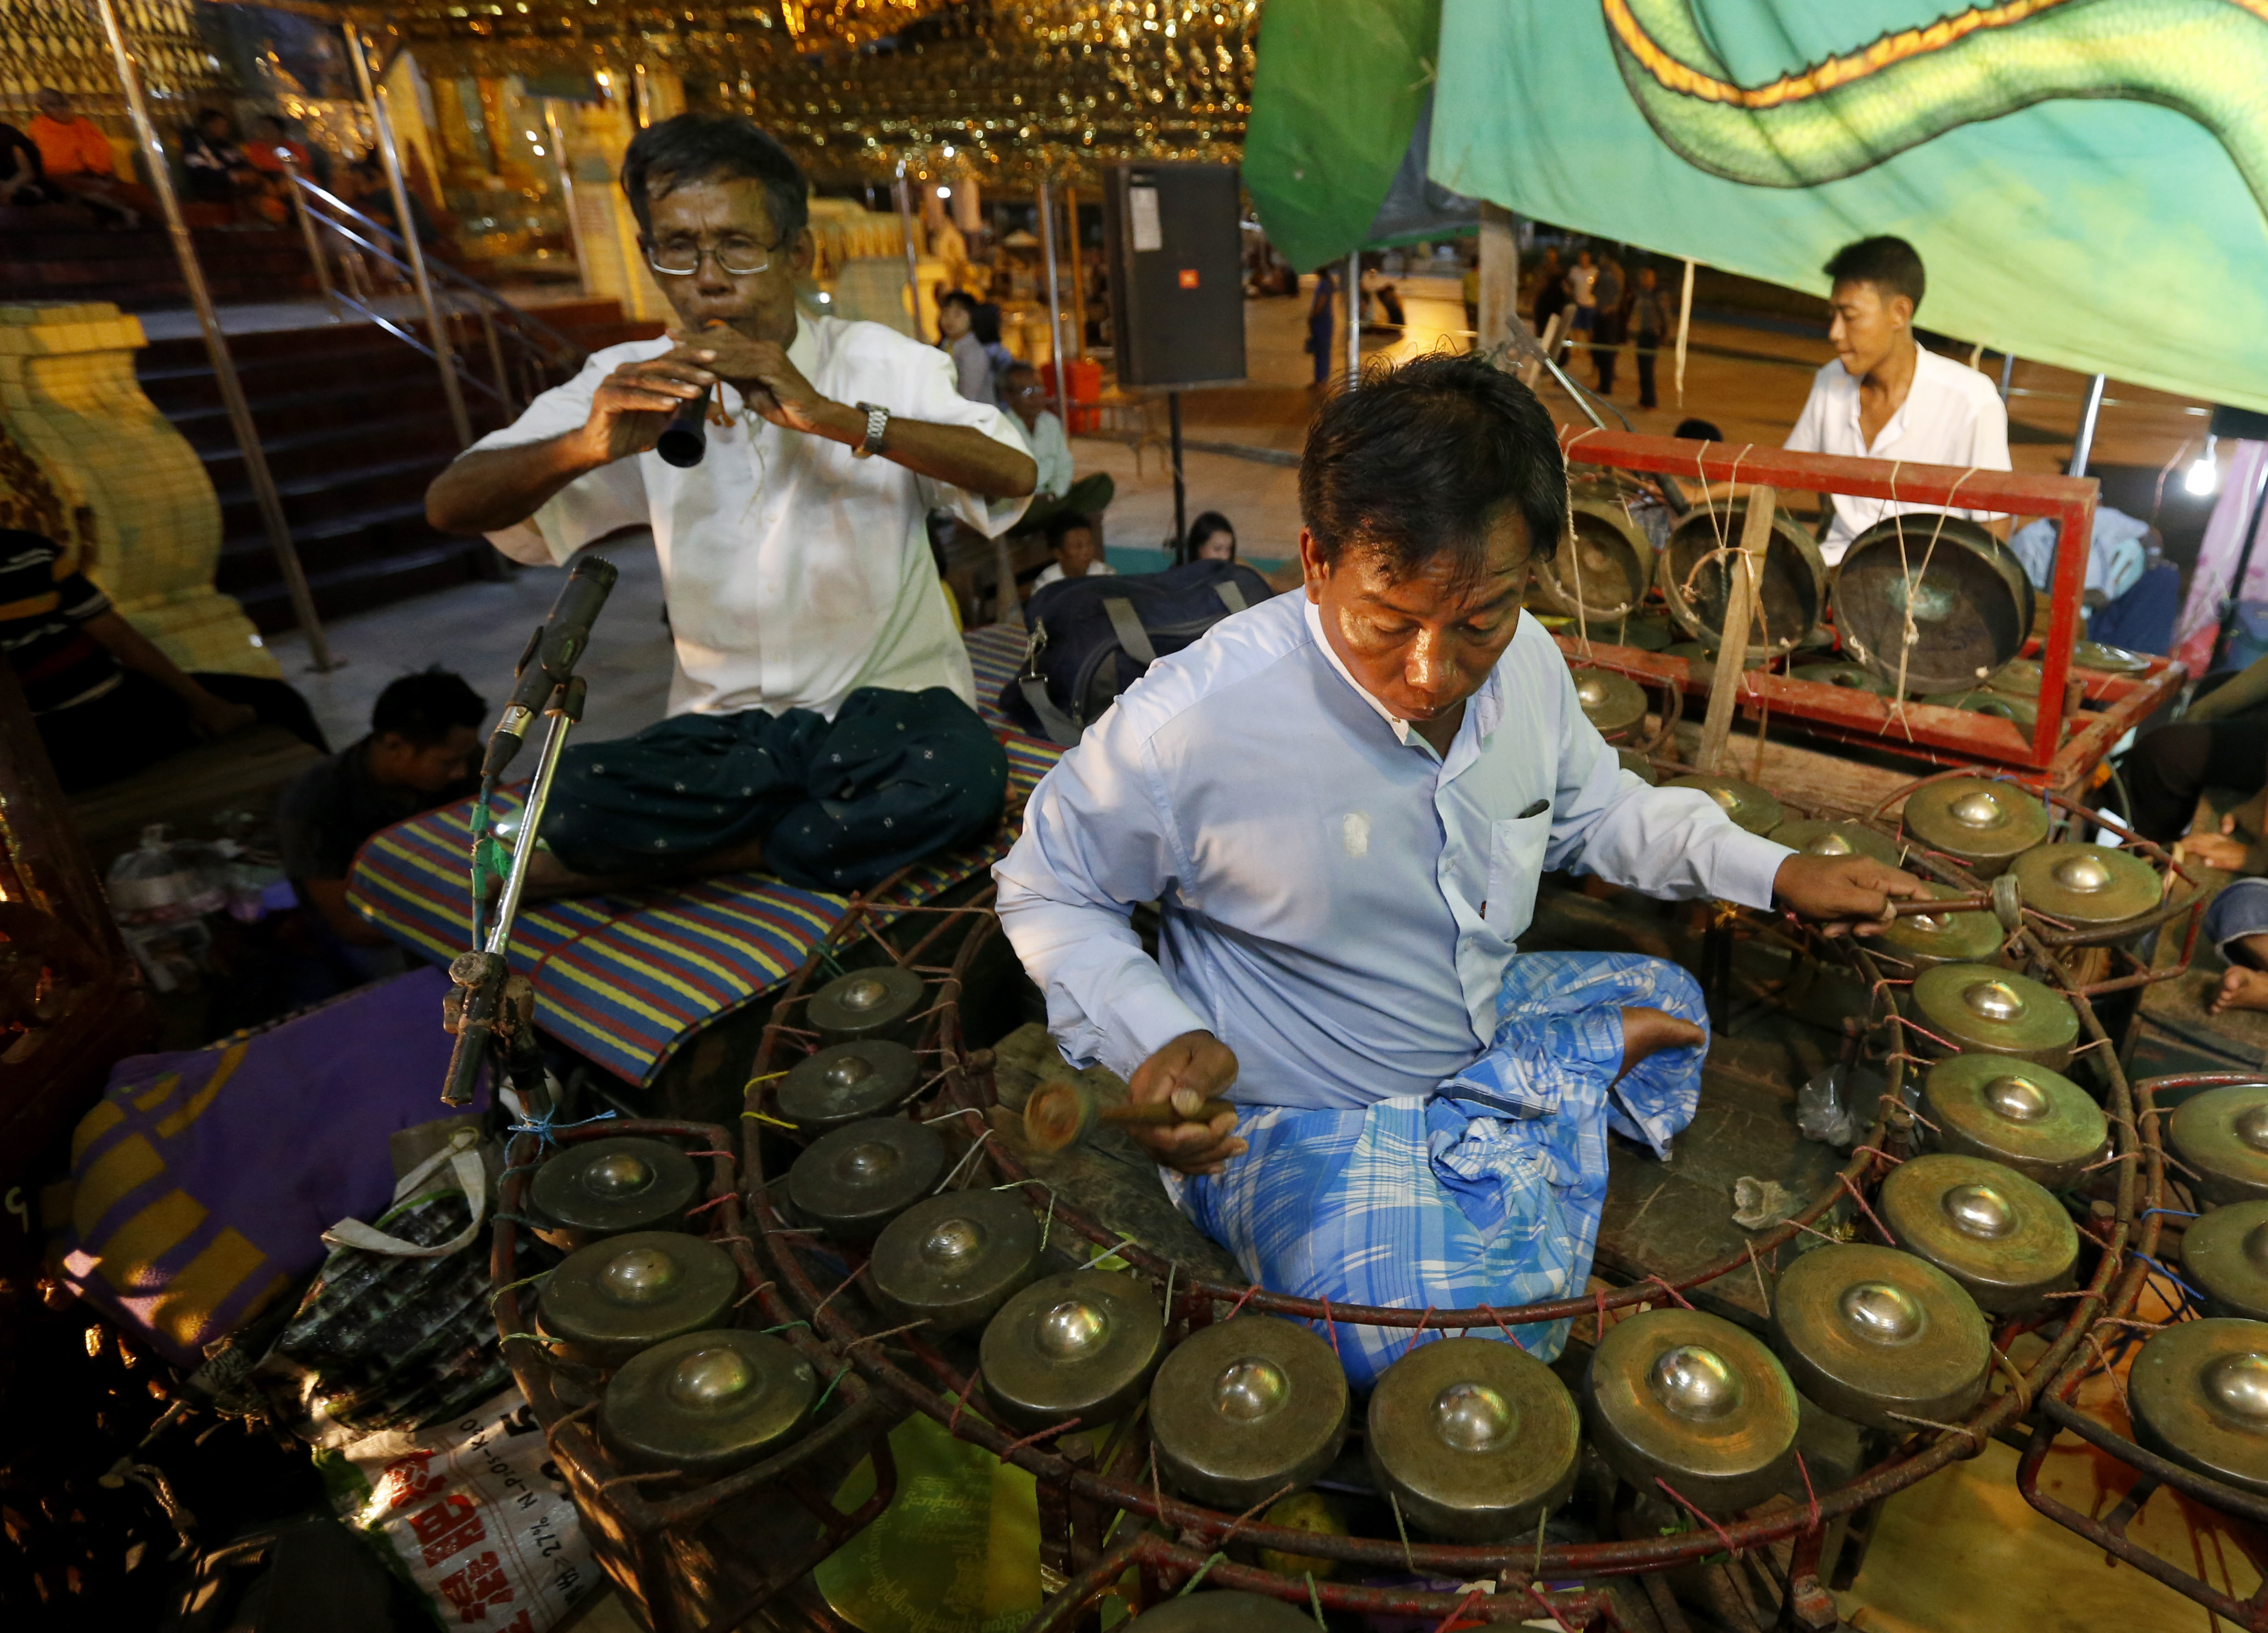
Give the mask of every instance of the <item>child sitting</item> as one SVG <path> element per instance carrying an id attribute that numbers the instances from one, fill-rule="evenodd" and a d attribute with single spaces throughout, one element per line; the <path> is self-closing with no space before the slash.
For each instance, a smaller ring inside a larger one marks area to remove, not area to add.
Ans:
<path id="1" fill-rule="evenodd" d="M 1052 562 L 1037 575 L 1035 590 L 1064 579 L 1074 579 L 1094 575 L 1115 575 L 1115 571 L 1103 558 L 1103 549 L 1094 523 L 1085 515 L 1066 510 L 1051 518 L 1046 530 Z"/>

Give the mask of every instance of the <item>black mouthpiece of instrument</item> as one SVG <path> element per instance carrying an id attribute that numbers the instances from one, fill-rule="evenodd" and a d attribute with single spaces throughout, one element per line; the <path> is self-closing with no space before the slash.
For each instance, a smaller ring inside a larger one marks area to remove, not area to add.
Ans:
<path id="1" fill-rule="evenodd" d="M 705 454 L 706 414 L 714 391 L 714 386 L 704 388 L 700 396 L 687 402 L 674 412 L 657 441 L 655 451 L 666 463 L 682 469 L 701 464 Z"/>

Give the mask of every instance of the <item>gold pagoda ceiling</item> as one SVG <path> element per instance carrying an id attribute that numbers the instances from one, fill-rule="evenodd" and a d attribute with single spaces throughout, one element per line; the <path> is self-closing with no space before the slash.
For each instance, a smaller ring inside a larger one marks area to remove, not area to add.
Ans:
<path id="1" fill-rule="evenodd" d="M 790 144 L 816 174 L 880 181 L 904 169 L 918 180 L 966 175 L 1008 186 L 1085 176 L 1096 163 L 1130 157 L 1234 162 L 1245 132 L 1260 0 L 828 0 L 673 6 L 612 0 L 401 0 L 350 8 L 376 33 L 410 49 L 426 72 L 493 75 L 660 68 L 682 75 L 700 106 L 747 113 Z"/>

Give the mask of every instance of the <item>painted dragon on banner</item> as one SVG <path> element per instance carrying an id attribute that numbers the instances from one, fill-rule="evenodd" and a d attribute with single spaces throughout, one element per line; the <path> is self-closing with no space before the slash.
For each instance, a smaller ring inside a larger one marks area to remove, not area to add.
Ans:
<path id="1" fill-rule="evenodd" d="M 2050 100 L 2114 98 L 2151 102 L 2176 110 L 2210 131 L 2228 154 L 2264 214 L 2268 214 L 2268 0 L 2006 0 L 1897 32 L 1764 85 L 1741 85 L 1709 43 L 1697 0 L 1602 0 L 1621 73 L 1640 109 L 1662 140 L 1689 162 L 1721 177 L 1754 185 L 1800 188 L 1853 175 L 1965 124 L 1992 120 Z"/>

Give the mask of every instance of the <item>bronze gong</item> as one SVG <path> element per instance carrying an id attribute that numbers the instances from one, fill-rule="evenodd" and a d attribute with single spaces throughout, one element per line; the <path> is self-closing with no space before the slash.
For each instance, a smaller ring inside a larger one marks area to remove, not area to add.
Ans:
<path id="1" fill-rule="evenodd" d="M 1550 1366 L 1508 1342 L 1468 1336 L 1418 1345 L 1385 1370 L 1372 1393 L 1366 1421 L 1366 1455 L 1379 1489 L 1390 1492 L 1412 1526 L 1457 1542 L 1494 1542 L 1532 1534 L 1540 1517 L 1562 1506 L 1574 1488 L 1581 1419 L 1574 1399 Z"/>
<path id="2" fill-rule="evenodd" d="M 981 1326 L 1037 1274 L 1042 1249 L 1040 1224 L 1027 1204 L 1013 1191 L 954 1191 L 917 1202 L 885 1226 L 871 1249 L 868 1282 L 873 1296 L 895 1324 L 925 1319 L 933 1333 L 948 1334 Z"/>
<path id="3" fill-rule="evenodd" d="M 2125 676 L 2140 675 L 2147 672 L 2151 661 L 2146 655 L 2088 640 L 2081 640 L 2074 645 L 2072 662 L 2077 667 L 2099 672 Z"/>
<path id="4" fill-rule="evenodd" d="M 1793 819 L 1783 822 L 1769 832 L 1769 837 L 1775 842 L 1806 854 L 1825 856 L 1866 855 L 1893 868 L 1901 866 L 1901 852 L 1894 840 L 1861 823 Z"/>
<path id="5" fill-rule="evenodd" d="M 1974 688 L 2018 654 L 2030 633 L 2034 604 L 2032 587 L 2014 553 L 1977 523 L 1941 513 L 1917 511 L 1887 517 L 1861 532 L 1847 547 L 1836 576 L 1831 599 L 1843 646 L 1856 660 L 1896 686 L 1901 678 L 1907 691 L 1925 694 Z"/>
<path id="6" fill-rule="evenodd" d="M 1618 760 L 1623 769 L 1638 777 L 1648 786 L 1658 786 L 1660 775 L 1646 756 L 1634 750 L 1624 748 L 1616 750 Z"/>
<path id="7" fill-rule="evenodd" d="M 1612 671 L 1583 668 L 1572 673 L 1579 706 L 1592 726 L 1609 739 L 1627 732 L 1644 721 L 1649 706 L 1644 689 L 1626 676 Z"/>
<path id="8" fill-rule="evenodd" d="M 545 1230 L 546 1238 L 570 1250 L 604 1238 L 630 1231 L 674 1228 L 702 1188 L 694 1161 L 664 1141 L 639 1136 L 622 1136 L 569 1145 L 539 1166 L 528 1192 L 537 1215 L 554 1228 Z"/>
<path id="9" fill-rule="evenodd" d="M 742 1290 L 737 1268 L 725 1247 L 680 1231 L 644 1231 L 610 1237 L 575 1251 L 554 1269 L 540 1290 L 539 1326 L 564 1358 L 605 1368 L 618 1366 L 653 1343 L 725 1322 Z"/>
<path id="10" fill-rule="evenodd" d="M 796 1216 L 836 1240 L 860 1241 L 872 1239 L 890 1220 L 932 1192 L 947 1171 L 946 1142 L 932 1127 L 902 1119 L 869 1119 L 837 1128 L 816 1139 L 792 1164 L 785 1181 L 788 1199 Z"/>
<path id="11" fill-rule="evenodd" d="M 600 1437 L 617 1458 L 635 1470 L 679 1470 L 696 1479 L 715 1479 L 757 1460 L 798 1438 L 806 1427 L 819 1386 L 814 1367 L 780 1339 L 748 1331 L 718 1329 L 690 1333 L 649 1348 L 622 1366 L 606 1387 L 600 1411 Z"/>
<path id="12" fill-rule="evenodd" d="M 1034 1434 L 1073 1419 L 1090 1430 L 1119 1418 L 1140 1400 L 1165 1352 L 1165 1321 L 1156 1299 L 1145 1285 L 1114 1273 L 1084 1270 L 1046 1276 L 1011 1297 L 984 1328 L 978 1349 L 984 1394 L 998 1415 L 1022 1433 Z"/>
<path id="13" fill-rule="evenodd" d="M 2007 933 L 1992 913 L 1968 911 L 1904 914 L 1895 919 L 1868 942 L 1879 955 L 1916 972 L 1948 964 L 1980 964 L 1997 957 Z M 1926 883 L 1927 894 L 1941 900 L 1969 894 L 1935 883 Z"/>
<path id="14" fill-rule="evenodd" d="M 1673 633 L 1666 618 L 1657 616 L 1634 616 L 1602 625 L 1594 622 L 1590 636 L 1594 641 L 1625 646 L 1640 651 L 1657 652 L 1666 649 L 1673 641 Z"/>
<path id="15" fill-rule="evenodd" d="M 1719 648 L 1714 641 L 1687 640 L 1672 644 L 1664 649 L 1664 655 L 1685 660 L 1695 667 L 1695 678 L 1704 678 L 1703 671 L 1712 670 L 1719 656 Z M 1744 671 L 1762 669 L 1769 661 L 1769 655 L 1753 647 L 1745 654 L 1742 667 Z"/>
<path id="16" fill-rule="evenodd" d="M 1842 662 L 1822 662 L 1797 666 L 1790 671 L 1791 678 L 1845 688 L 1880 696 L 1889 696 L 1893 689 L 1889 683 L 1861 665 Z"/>
<path id="17" fill-rule="evenodd" d="M 2236 1084 L 2203 1090 L 2181 1102 L 2166 1123 L 2168 1137 L 2176 1156 L 2194 1172 L 2194 1190 L 2199 1201 L 2218 1205 L 2268 1198 L 2268 1085 Z"/>
<path id="18" fill-rule="evenodd" d="M 1797 1393 L 1786 1371 L 1762 1342 L 1724 1319 L 1681 1308 L 1661 1308 L 1627 1318 L 1612 1326 L 1593 1355 L 1584 1379 L 1585 1416 L 1594 1443 L 1619 1475 L 1641 1490 L 1653 1491 L 1658 1477 L 1705 1512 L 1721 1516 L 1751 1507 L 1778 1492 L 1791 1470 L 1800 1414 Z"/>
<path id="19" fill-rule="evenodd" d="M 885 1038 L 902 1039 L 915 1030 L 916 1018 L 928 1007 L 923 978 L 908 970 L 893 965 L 857 970 L 829 981 L 811 1000 L 806 1009 L 806 1023 L 828 1044 Z"/>
<path id="20" fill-rule="evenodd" d="M 1980 964 L 1957 964 L 1930 968 L 1918 977 L 1909 993 L 1918 1023 L 1961 1049 L 2022 1058 L 2058 1071 L 2070 1061 L 2079 1027 L 2077 1015 L 2067 999 L 2031 977 Z"/>
<path id="21" fill-rule="evenodd" d="M 1535 562 L 1536 587 L 1555 609 L 1572 615 L 1580 613 L 1599 639 L 1601 623 L 1619 620 L 1637 610 L 1653 577 L 1654 550 L 1645 534 L 1630 521 L 1620 503 L 1578 496 L 1569 509 L 1572 540 L 1563 540 L 1559 550 Z"/>
<path id="22" fill-rule="evenodd" d="M 2175 1324 L 2152 1334 L 2133 1363 L 2126 1384 L 2138 1437 L 2145 1446 L 2205 1474 L 2257 1494 L 2268 1495 L 2268 1324 L 2246 1319 L 2212 1318 Z"/>
<path id="23" fill-rule="evenodd" d="M 1764 836 L 1786 821 L 1785 809 L 1772 794 L 1756 785 L 1736 779 L 1717 776 L 1690 775 L 1675 778 L 1665 786 L 1673 788 L 1692 788 L 1705 793 L 1729 816 L 1736 825 L 1749 832 Z"/>
<path id="24" fill-rule="evenodd" d="M 2050 819 L 2042 796 L 2009 783 L 1982 778 L 1951 778 L 1918 789 L 1905 802 L 1903 820 L 1906 832 L 1924 848 L 1950 855 L 1968 866 L 1980 879 L 1996 876 L 2017 855 L 2046 840 Z"/>
<path id="25" fill-rule="evenodd" d="M 2079 1250 L 2079 1236 L 2070 1216 L 2056 1198 L 2036 1182 L 1996 1162 L 1947 1153 L 1931 1153 L 1911 1158 L 1884 1177 L 1875 1204 L 1876 1213 L 1896 1246 L 1934 1264 L 1962 1286 L 1983 1310 L 1994 1314 L 2027 1313 L 2045 1306 L 2048 1294 L 2073 1285 Z"/>
<path id="26" fill-rule="evenodd" d="M 1142 1613 L 1143 1633 L 1314 1633 L 1316 1624 L 1306 1615 L 1283 1600 L 1246 1591 L 1214 1589 L 1209 1585 L 1165 1599 Z"/>
<path id="27" fill-rule="evenodd" d="M 2204 1295 L 2208 1314 L 2268 1320 L 2268 1200 L 2231 1203 L 2213 1208 L 2187 1228 L 2182 1240 L 2181 1253 L 2184 1276 Z"/>
<path id="28" fill-rule="evenodd" d="M 2019 658 L 2012 659 L 1985 677 L 1983 683 L 1985 689 L 2014 696 L 2036 699 L 2040 691 L 2043 676 L 2043 667 L 2036 660 Z"/>
<path id="29" fill-rule="evenodd" d="M 2163 878 L 2151 864 L 2129 852 L 2087 843 L 2060 843 L 2039 846 L 2015 859 L 2009 870 L 2016 880 L 2025 905 L 2074 925 L 2098 926 L 2121 922 L 2149 913 L 2159 905 L 2163 895 Z"/>
<path id="30" fill-rule="evenodd" d="M 1657 580 L 1671 617 L 1690 636 L 1713 647 L 1724 644 L 1723 627 L 1733 580 L 1730 550 L 1740 544 L 1748 509 L 1745 498 L 1724 503 L 1696 505 L 1674 528 L 1657 564 Z M 1825 566 L 1815 542 L 1783 511 L 1776 511 L 1757 579 L 1757 609 L 1752 616 L 1747 647 L 1786 653 L 1809 639 L 1824 606 Z"/>
<path id="31" fill-rule="evenodd" d="M 1935 1127 L 1933 1141 L 1938 1149 L 2000 1163 L 2052 1191 L 2067 1188 L 2109 1149 L 2110 1127 L 2102 1108 L 2079 1085 L 2059 1073 L 2029 1061 L 1987 1054 L 1962 1054 L 1941 1060 L 1930 1068 L 1922 1085 L 1921 1112 Z"/>
<path id="32" fill-rule="evenodd" d="M 1802 1253 L 1779 1279 L 1772 1298 L 1771 1343 L 1800 1393 L 1822 1408 L 1852 1422 L 1903 1434 L 1911 1430 L 1898 1416 L 1957 1422 L 1983 1398 L 1992 1364 L 1988 1323 L 1970 1295 L 1942 1270 L 1916 1256 L 1874 1245 L 1854 1243 L 1820 1247 Z"/>
<path id="33" fill-rule="evenodd" d="M 1331 1344 L 1307 1327 L 1268 1315 L 1246 1315 L 1199 1328 L 1167 1356 L 1150 1388 L 1150 1426 L 1160 1473 L 1177 1489 L 1203 1504 L 1239 1511 L 1288 1487 L 1297 1489 L 1310 1484 L 1336 1457 L 1347 1432 L 1351 1392 Z"/>
<path id="34" fill-rule="evenodd" d="M 2037 725 L 2037 704 L 2031 698 L 1981 688 L 1925 694 L 1918 701 L 1933 706 L 1956 709 L 2012 721 L 2028 735 Z"/>
<path id="35" fill-rule="evenodd" d="M 778 1114 L 807 1134 L 816 1134 L 894 1111 L 912 1096 L 918 1085 L 918 1058 L 903 1043 L 876 1038 L 826 1046 L 789 1068 L 774 1097 Z"/>

